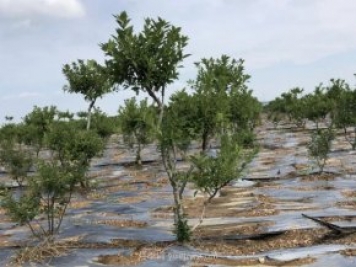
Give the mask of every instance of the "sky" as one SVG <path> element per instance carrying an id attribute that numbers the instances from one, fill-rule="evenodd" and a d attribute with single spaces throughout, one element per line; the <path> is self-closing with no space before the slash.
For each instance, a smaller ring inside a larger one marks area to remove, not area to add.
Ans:
<path id="1" fill-rule="evenodd" d="M 187 87 L 187 81 L 196 77 L 196 69 L 193 63 L 205 58 L 217 58 L 224 54 L 236 59 L 244 58 L 246 71 L 251 77 L 248 86 L 261 101 L 268 101 L 294 87 L 301 87 L 310 92 L 321 83 L 327 84 L 332 77 L 344 79 L 355 88 L 356 57 L 356 0 L 350 0 L 166 0 L 0 0 L 0 124 L 4 121 L 4 116 L 13 116 L 17 122 L 35 106 L 55 105 L 60 109 L 75 112 L 86 109 L 87 105 L 82 96 L 64 93 L 62 89 L 66 82 L 62 69 L 63 65 L 79 59 L 94 59 L 102 63 L 105 58 L 98 44 L 108 41 L 117 26 L 113 15 L 126 11 L 131 19 L 136 31 L 141 31 L 145 18 L 155 18 L 160 17 L 182 28 L 182 33 L 189 37 L 189 43 L 184 52 L 192 55 L 183 62 L 184 68 L 180 69 L 179 79 L 168 87 L 168 93 Z M 98 101 L 97 106 L 110 115 L 115 115 L 120 105 L 128 98 L 135 95 L 129 90 L 111 94 Z M 141 98 L 146 96 L 140 93 Z"/>

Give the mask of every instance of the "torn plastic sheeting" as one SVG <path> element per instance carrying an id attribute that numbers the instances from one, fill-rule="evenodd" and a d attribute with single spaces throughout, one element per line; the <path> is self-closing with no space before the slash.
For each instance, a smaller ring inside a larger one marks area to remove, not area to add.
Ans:
<path id="1" fill-rule="evenodd" d="M 353 211 L 348 209 L 344 209 L 333 207 L 332 207 L 319 211 L 313 211 L 312 214 L 313 217 L 321 218 L 326 217 L 352 217 L 356 216 L 356 211 Z M 306 215 L 308 215 L 308 212 L 305 212 Z"/>

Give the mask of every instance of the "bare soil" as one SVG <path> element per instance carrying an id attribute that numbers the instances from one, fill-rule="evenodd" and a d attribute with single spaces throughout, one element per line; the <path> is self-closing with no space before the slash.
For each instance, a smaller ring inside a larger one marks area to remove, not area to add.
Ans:
<path id="1" fill-rule="evenodd" d="M 332 173 L 328 173 L 324 172 L 320 174 L 315 174 L 304 176 L 300 179 L 303 181 L 319 181 L 321 180 L 326 181 L 330 181 L 335 179 L 338 175 L 339 174 Z"/>
<path id="2" fill-rule="evenodd" d="M 221 255 L 252 255 L 259 252 L 300 247 L 304 247 L 321 244 L 345 244 L 347 245 L 354 244 L 356 240 L 356 235 L 340 236 L 334 235 L 329 231 L 325 229 L 307 229 L 303 230 L 291 230 L 287 231 L 283 234 L 274 236 L 270 236 L 263 239 L 253 240 L 247 240 L 225 241 L 223 240 L 223 236 L 221 236 L 221 240 L 208 241 L 204 240 L 203 242 L 195 241 L 193 243 L 194 247 L 202 251 L 209 252 L 215 252 Z"/>
<path id="3" fill-rule="evenodd" d="M 259 266 L 263 267 L 264 266 L 302 266 L 308 264 L 310 264 L 316 261 L 314 258 L 309 257 L 295 260 L 287 261 L 277 261 L 269 259 L 264 258 L 264 257 L 257 259 L 240 259 L 242 260 L 227 259 L 208 257 L 203 257 L 201 258 L 197 258 L 193 260 L 193 265 L 190 266 L 195 267 L 199 267 L 203 266 L 207 264 L 212 264 L 228 266 L 255 266 L 253 267 Z"/>

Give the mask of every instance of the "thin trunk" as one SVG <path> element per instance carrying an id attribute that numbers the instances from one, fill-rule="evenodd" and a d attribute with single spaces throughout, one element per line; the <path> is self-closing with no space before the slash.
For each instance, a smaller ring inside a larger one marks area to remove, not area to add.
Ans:
<path id="1" fill-rule="evenodd" d="M 51 199 L 51 228 L 49 234 L 51 236 L 53 236 L 54 230 L 54 211 L 55 199 L 55 195 L 53 195 L 53 197 Z"/>
<path id="2" fill-rule="evenodd" d="M 322 174 L 324 169 L 324 167 L 326 163 L 326 159 L 318 159 L 317 161 L 319 168 L 319 173 Z"/>
<path id="3" fill-rule="evenodd" d="M 50 192 L 47 192 L 47 216 L 48 224 L 48 228 L 47 232 L 51 231 L 50 230 L 51 225 L 49 224 L 51 223 L 50 216 Z"/>
<path id="4" fill-rule="evenodd" d="M 210 194 L 209 198 L 205 201 L 204 202 L 203 208 L 198 223 L 192 228 L 192 232 L 193 231 L 202 224 L 203 220 L 204 220 L 206 208 L 207 206 L 220 190 L 222 187 L 226 186 L 227 183 L 225 183 L 225 184 L 218 188 L 216 188 L 212 194 L 210 193 L 208 194 Z"/>
<path id="5" fill-rule="evenodd" d="M 59 232 L 59 230 L 63 220 L 67 207 L 69 204 L 71 200 L 72 194 L 72 192 L 73 188 L 71 188 L 69 195 L 68 201 L 66 201 L 66 203 L 62 212 L 62 214 L 60 214 L 59 221 L 57 227 L 55 231 L 55 234 L 58 234 Z"/>
<path id="6" fill-rule="evenodd" d="M 30 229 L 31 232 L 33 236 L 40 240 L 41 239 L 40 235 L 37 234 L 32 226 L 30 222 L 26 222 L 26 223 Z"/>
<path id="7" fill-rule="evenodd" d="M 172 184 L 174 200 L 175 205 L 174 214 L 174 222 L 177 227 L 178 223 L 182 221 L 184 217 L 184 213 L 183 209 L 182 200 L 180 196 L 178 187 L 177 185 L 173 186 Z"/>
<path id="8" fill-rule="evenodd" d="M 171 157 L 168 150 L 162 149 L 161 151 L 161 155 L 163 164 L 166 171 L 172 188 L 174 201 L 174 223 L 177 228 L 179 223 L 180 222 L 184 219 L 184 213 L 182 203 L 182 195 L 183 193 L 182 188 L 179 188 L 179 181 L 177 181 L 175 165 L 176 163 L 176 155 L 174 147 L 173 150 L 173 160 Z M 185 184 L 181 185 L 185 187 Z"/>
<path id="9" fill-rule="evenodd" d="M 200 216 L 198 223 L 194 226 L 193 226 L 191 230 L 192 230 L 192 232 L 198 227 L 201 225 L 204 219 L 205 215 L 206 207 L 208 203 L 208 201 L 204 201 L 204 203 L 201 215 Z"/>
<path id="10" fill-rule="evenodd" d="M 208 131 L 204 130 L 203 134 L 202 135 L 202 151 L 206 151 L 206 149 L 208 145 L 208 138 L 209 134 Z"/>
<path id="11" fill-rule="evenodd" d="M 136 153 L 136 157 L 135 161 L 137 165 L 141 166 L 142 165 L 141 156 L 141 144 L 142 143 L 138 142 L 138 147 Z"/>
<path id="12" fill-rule="evenodd" d="M 157 105 L 159 112 L 159 114 L 157 128 L 160 128 L 161 123 L 162 123 L 164 111 L 164 103 L 165 91 L 165 87 L 162 87 L 161 92 L 161 99 L 156 95 L 153 89 L 154 88 L 146 88 L 145 87 L 146 91 L 153 100 Z"/>
<path id="13" fill-rule="evenodd" d="M 94 101 L 91 101 L 89 106 L 88 109 L 87 120 L 87 124 L 86 129 L 89 130 L 91 125 L 91 114 L 92 116 L 91 112 L 93 107 L 94 107 L 96 100 L 92 100 Z"/>
<path id="14" fill-rule="evenodd" d="M 146 90 L 150 97 L 152 98 L 159 108 L 164 105 L 162 103 L 161 101 L 154 92 L 151 88 L 149 89 L 146 88 Z"/>
<path id="15" fill-rule="evenodd" d="M 162 122 L 164 113 L 164 103 L 165 91 L 165 87 L 162 87 L 161 96 L 161 101 L 160 112 L 158 126 L 160 126 Z"/>

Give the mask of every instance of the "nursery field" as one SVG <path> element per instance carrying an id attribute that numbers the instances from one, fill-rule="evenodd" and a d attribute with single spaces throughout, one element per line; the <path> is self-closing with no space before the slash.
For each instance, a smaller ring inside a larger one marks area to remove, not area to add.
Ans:
<path id="1" fill-rule="evenodd" d="M 335 137 L 323 174 L 318 174 L 316 165 L 308 155 L 307 146 L 313 125 L 308 123 L 304 129 L 298 129 L 286 124 L 274 128 L 271 123 L 265 123 L 256 129 L 260 149 L 242 177 L 222 189 L 219 195 L 208 204 L 203 222 L 193 231 L 192 241 L 184 245 L 179 245 L 173 232 L 173 202 L 171 188 L 155 145 L 148 145 L 142 152 L 143 168 L 138 168 L 134 166 L 135 155 L 123 145 L 122 140 L 115 135 L 111 138 L 102 157 L 93 160 L 90 173 L 95 188 L 88 193 L 76 193 L 66 212 L 59 235 L 54 246 L 44 249 L 32 260 L 55 253 L 55 257 L 41 264 L 27 263 L 23 266 L 298 266 L 356 266 L 356 151 L 352 150 L 340 131 Z M 36 246 L 27 227 L 18 225 L 8 218 L 4 210 L 0 210 L 0 266 L 18 266 L 24 254 L 17 253 L 24 247 Z M 194 196 L 194 188 L 190 185 L 184 196 L 184 209 L 190 226 L 197 226 L 203 205 L 204 195 L 200 193 Z M 0 178 L 10 186 L 6 173 L 2 172 Z M 181 160 L 178 168 L 186 168 L 188 164 Z M 190 152 L 198 151 L 198 145 L 192 145 Z M 44 218 L 38 218 L 39 224 L 44 223 Z"/>

